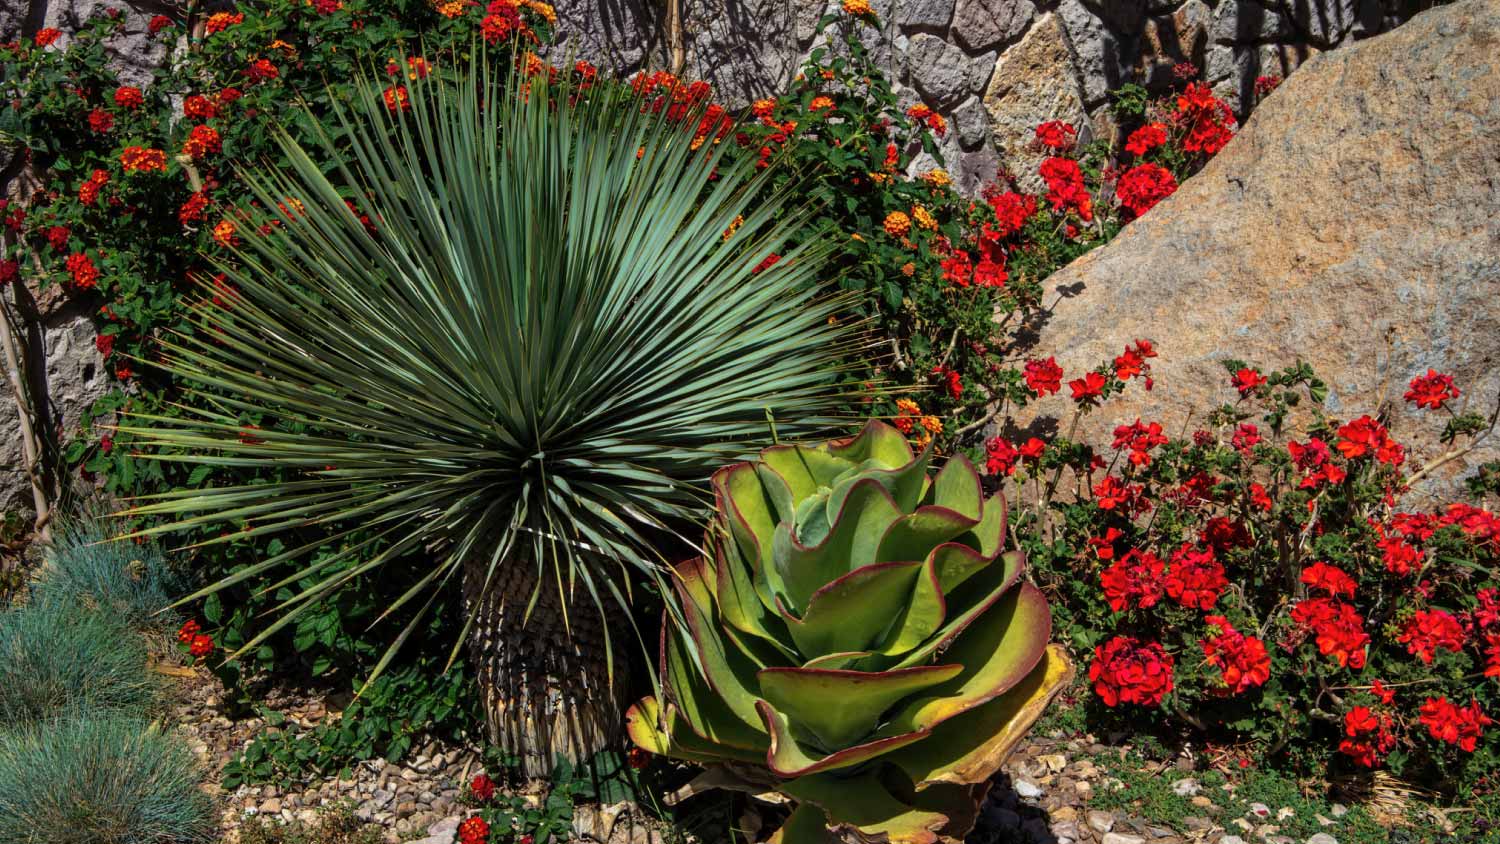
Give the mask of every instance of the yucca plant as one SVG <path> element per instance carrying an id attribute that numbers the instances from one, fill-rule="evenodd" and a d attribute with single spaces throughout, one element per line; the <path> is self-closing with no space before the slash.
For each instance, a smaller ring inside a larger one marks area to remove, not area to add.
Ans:
<path id="1" fill-rule="evenodd" d="M 557 753 L 579 758 L 620 728 L 607 607 L 629 604 L 631 574 L 655 577 L 677 526 L 708 511 L 707 475 L 775 425 L 802 431 L 828 424 L 843 402 L 837 369 L 853 334 L 836 316 L 843 304 L 820 294 L 832 244 L 821 236 L 785 246 L 817 209 L 770 185 L 748 156 L 727 157 L 719 112 L 705 112 L 700 90 L 672 82 L 630 86 L 587 75 L 494 71 L 481 56 L 472 71 L 384 90 L 368 82 L 334 109 L 339 132 L 305 148 L 284 131 L 277 136 L 290 168 L 251 167 L 244 175 L 264 215 L 243 208 L 232 260 L 214 260 L 224 280 L 197 312 L 197 331 L 168 344 L 168 370 L 207 389 L 185 419 L 133 416 L 121 428 L 169 459 L 274 471 L 275 481 L 168 492 L 134 503 L 130 516 L 171 519 L 146 534 L 229 521 L 251 537 L 318 527 L 330 532 L 252 565 L 190 598 L 245 581 L 265 590 L 294 588 L 279 616 L 239 651 L 252 649 L 310 605 L 378 566 L 401 566 L 411 584 L 387 609 L 416 609 L 395 645 L 420 623 L 439 590 L 461 587 L 468 611 L 463 632 L 491 714 L 493 737 L 535 773 L 550 770 Z M 330 539 L 345 545 L 336 553 L 278 570 Z M 249 428 L 262 415 L 281 424 Z"/>
<path id="2" fill-rule="evenodd" d="M 711 555 L 679 565 L 677 581 L 687 625 L 663 630 L 661 661 L 666 696 L 645 698 L 628 711 L 629 736 L 645 750 L 719 767 L 752 791 L 780 790 L 798 806 L 775 840 L 789 844 L 846 840 L 906 842 L 961 841 L 971 826 L 987 781 L 1073 673 L 1064 649 L 1049 645 L 1051 613 L 1041 592 L 1021 579 L 1025 559 L 1019 550 L 1006 552 L 1006 503 L 1000 492 L 986 498 L 973 465 L 957 456 L 929 477 L 930 448 L 917 456 L 897 429 L 871 421 L 858 436 L 812 446 L 780 445 L 762 451 L 758 460 L 722 468 L 712 477 L 718 506 L 706 543 Z"/>

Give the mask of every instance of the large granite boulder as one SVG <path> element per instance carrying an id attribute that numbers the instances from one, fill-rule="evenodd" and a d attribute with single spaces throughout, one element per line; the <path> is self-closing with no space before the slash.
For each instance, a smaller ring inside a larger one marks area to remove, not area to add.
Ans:
<path id="1" fill-rule="evenodd" d="M 1230 356 L 1276 366 L 1306 359 L 1329 382 L 1334 410 L 1351 414 L 1388 409 L 1399 437 L 1442 427 L 1402 401 L 1407 380 L 1432 368 L 1453 374 L 1477 410 L 1492 408 L 1500 391 L 1500 0 L 1464 0 L 1426 12 L 1388 34 L 1314 57 L 1259 107 L 1236 138 L 1204 170 L 1107 245 L 1052 276 L 1046 286 L 1063 296 L 1041 334 L 1040 353 L 1053 353 L 1070 374 L 1113 356 L 1134 338 L 1153 338 L 1160 350 L 1153 393 L 1135 389 L 1090 417 L 1085 427 L 1092 441 L 1107 447 L 1112 426 L 1146 416 L 1179 430 L 1191 409 L 1207 409 L 1233 397 L 1219 361 Z M 1493 443 L 1452 467 L 1460 472 L 1500 456 Z M 1441 450 L 1432 436 L 1417 436 L 1418 458 Z"/>

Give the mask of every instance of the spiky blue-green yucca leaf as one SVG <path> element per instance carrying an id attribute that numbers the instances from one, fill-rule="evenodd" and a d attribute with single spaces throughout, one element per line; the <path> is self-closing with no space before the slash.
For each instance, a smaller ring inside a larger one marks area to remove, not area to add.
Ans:
<path id="1" fill-rule="evenodd" d="M 842 402 L 835 371 L 853 336 L 834 316 L 841 303 L 817 295 L 832 245 L 824 238 L 805 239 L 767 270 L 756 267 L 817 213 L 794 196 L 774 192 L 749 157 L 729 158 L 724 144 L 694 139 L 697 113 L 675 123 L 652 99 L 617 83 L 506 79 L 479 71 L 450 84 L 423 80 L 410 86 L 410 112 L 388 110 L 379 87 L 367 85 L 337 112 L 343 135 L 308 150 L 279 133 L 290 168 L 245 173 L 262 209 L 281 209 L 268 236 L 243 223 L 244 244 L 221 270 L 238 292 L 221 307 L 204 304 L 195 335 L 177 340 L 167 368 L 214 391 L 213 409 L 185 408 L 186 420 L 138 416 L 121 428 L 194 462 L 284 471 L 281 482 L 173 491 L 138 503 L 133 514 L 176 519 L 148 533 L 244 519 L 249 537 L 311 526 L 339 525 L 335 540 L 369 529 L 340 553 L 271 573 L 326 539 L 265 559 L 200 594 L 247 579 L 269 590 L 315 578 L 283 604 L 281 617 L 239 651 L 247 651 L 314 602 L 378 565 L 410 565 L 411 588 L 393 603 L 426 602 L 467 567 L 492 581 L 505 565 L 532 565 L 549 589 L 623 601 L 630 571 L 658 573 L 651 533 L 707 512 L 703 485 L 713 467 L 753 452 L 768 435 L 768 415 L 789 436 L 827 427 Z M 314 432 L 246 431 L 242 421 L 260 413 Z M 411 551 L 434 551 L 432 562 L 409 563 Z"/>

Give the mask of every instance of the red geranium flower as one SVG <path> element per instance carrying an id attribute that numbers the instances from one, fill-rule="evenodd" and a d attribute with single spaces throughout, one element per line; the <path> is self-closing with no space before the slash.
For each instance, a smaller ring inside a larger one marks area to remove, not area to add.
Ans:
<path id="1" fill-rule="evenodd" d="M 1218 634 L 1201 642 L 1207 664 L 1218 667 L 1227 692 L 1231 694 L 1239 694 L 1249 689 L 1263 685 L 1270 677 L 1270 662 L 1268 652 L 1263 641 L 1240 633 L 1222 616 L 1207 616 L 1205 621 L 1219 630 Z"/>
<path id="2" fill-rule="evenodd" d="M 179 641 L 184 644 L 189 644 L 195 635 L 200 632 L 201 627 L 197 621 L 190 619 L 183 624 L 179 629 L 177 636 Z"/>
<path id="3" fill-rule="evenodd" d="M 1445 695 L 1435 698 L 1428 698 L 1420 708 L 1420 722 L 1427 727 L 1432 737 L 1444 742 L 1457 745 L 1466 752 L 1473 752 L 1483 733 L 1482 728 L 1494 722 L 1482 713 L 1477 702 L 1472 700 L 1467 707 L 1459 707 L 1448 701 Z"/>
<path id="4" fill-rule="evenodd" d="M 1116 193 L 1121 203 L 1133 216 L 1138 217 L 1144 214 L 1162 200 L 1174 193 L 1179 185 L 1170 170 L 1153 163 L 1146 163 L 1137 165 L 1125 171 L 1120 177 L 1116 186 Z"/>
<path id="5" fill-rule="evenodd" d="M 1391 439 L 1386 428 L 1371 417 L 1365 415 L 1338 428 L 1339 441 L 1338 448 L 1345 458 L 1351 460 L 1370 454 L 1374 455 L 1378 461 L 1398 466 L 1404 461 L 1404 448 Z"/>
<path id="6" fill-rule="evenodd" d="M 169 17 L 162 15 L 155 15 L 150 20 L 148 24 L 148 30 L 150 34 L 156 34 L 172 25 L 172 21 Z"/>
<path id="7" fill-rule="evenodd" d="M 1384 566 L 1390 572 L 1399 576 L 1406 576 L 1421 569 L 1425 556 L 1424 552 L 1396 536 L 1390 536 L 1378 540 L 1376 544 L 1381 549 Z"/>
<path id="8" fill-rule="evenodd" d="M 1054 394 L 1060 391 L 1063 374 L 1063 370 L 1056 362 L 1054 357 L 1050 357 L 1044 360 L 1030 360 L 1025 364 L 1023 372 L 1025 383 L 1039 397 Z"/>
<path id="9" fill-rule="evenodd" d="M 1107 706 L 1113 707 L 1121 703 L 1131 703 L 1156 707 L 1173 688 L 1173 659 L 1157 642 L 1143 642 L 1132 637 L 1116 636 L 1097 648 L 1088 674 L 1096 692 Z"/>
<path id="10" fill-rule="evenodd" d="M 48 46 L 56 42 L 62 35 L 61 31 L 51 27 L 38 30 L 34 37 L 34 42 L 37 46 L 44 47 Z"/>
<path id="11" fill-rule="evenodd" d="M 1123 557 L 1101 572 L 1100 581 L 1106 600 L 1113 611 L 1120 612 L 1133 608 L 1148 608 L 1158 603 L 1163 591 L 1164 562 L 1153 553 L 1132 548 Z"/>
<path id="12" fill-rule="evenodd" d="M 1091 197 L 1084 183 L 1082 172 L 1077 162 L 1069 158 L 1051 157 L 1044 160 L 1039 169 L 1040 174 L 1048 187 L 1047 199 L 1055 211 L 1062 212 L 1072 209 L 1086 222 L 1092 221 Z"/>
<path id="13" fill-rule="evenodd" d="M 1251 368 L 1241 368 L 1232 376 L 1232 384 L 1242 397 L 1248 395 L 1266 383 L 1267 379 L 1256 370 Z"/>
<path id="14" fill-rule="evenodd" d="M 1365 663 L 1365 649 L 1370 637 L 1363 631 L 1363 619 L 1352 606 L 1330 598 L 1316 597 L 1300 601 L 1292 609 L 1290 615 L 1292 620 L 1313 636 L 1320 653 L 1326 656 L 1332 656 L 1341 667 L 1362 668 Z"/>
<path id="15" fill-rule="evenodd" d="M 496 785 L 485 773 L 481 772 L 474 777 L 470 784 L 471 793 L 474 799 L 481 802 L 486 802 L 493 798 L 496 790 Z"/>
<path id="16" fill-rule="evenodd" d="M 1448 400 L 1457 398 L 1462 394 L 1455 385 L 1452 376 L 1438 373 L 1429 368 L 1425 376 L 1418 376 L 1412 379 L 1404 396 L 1405 400 L 1423 408 L 1438 409 Z"/>
<path id="17" fill-rule="evenodd" d="M 1037 142 L 1047 148 L 1060 151 L 1071 149 L 1076 141 L 1077 131 L 1075 127 L 1068 123 L 1054 120 L 1043 123 L 1036 127 L 1035 134 Z"/>
<path id="18" fill-rule="evenodd" d="M 1137 129 L 1130 134 L 1125 145 L 1125 150 L 1136 156 L 1142 156 L 1151 149 L 1166 143 L 1167 138 L 1165 125 L 1160 123 L 1150 123 Z"/>
<path id="19" fill-rule="evenodd" d="M 1356 585 L 1354 579 L 1340 569 L 1323 562 L 1316 562 L 1302 571 L 1300 581 L 1312 590 L 1320 590 L 1333 597 L 1343 595 L 1351 598 L 1355 595 Z"/>
<path id="20" fill-rule="evenodd" d="M 1464 642 L 1464 629 L 1450 613 L 1439 609 L 1417 611 L 1407 622 L 1398 636 L 1398 641 L 1406 645 L 1409 653 L 1419 657 L 1425 664 L 1431 664 L 1438 649 L 1460 652 Z"/>
<path id="21" fill-rule="evenodd" d="M 1199 550 L 1189 543 L 1181 546 L 1172 556 L 1170 569 L 1165 582 L 1166 593 L 1185 608 L 1207 610 L 1212 608 L 1228 584 L 1223 566 L 1216 560 L 1212 550 Z"/>
<path id="22" fill-rule="evenodd" d="M 1106 377 L 1097 372 L 1089 372 L 1082 378 L 1070 381 L 1068 386 L 1072 392 L 1072 399 L 1080 404 L 1087 403 L 1100 398 L 1107 383 Z"/>
<path id="23" fill-rule="evenodd" d="M 1001 436 L 997 436 L 986 442 L 986 452 L 987 458 L 986 467 L 988 474 L 1007 476 L 1013 474 L 1019 453 L 1015 447 Z"/>
<path id="24" fill-rule="evenodd" d="M 1391 731 L 1394 721 L 1388 713 L 1376 713 L 1367 707 L 1355 706 L 1344 715 L 1344 735 L 1339 744 L 1340 752 L 1352 758 L 1356 764 L 1369 768 L 1376 767 L 1380 762 L 1396 745 L 1396 739 Z"/>

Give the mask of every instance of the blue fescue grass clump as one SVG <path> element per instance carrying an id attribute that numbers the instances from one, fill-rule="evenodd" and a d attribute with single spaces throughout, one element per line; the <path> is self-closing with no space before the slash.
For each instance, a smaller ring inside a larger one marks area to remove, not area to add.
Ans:
<path id="1" fill-rule="evenodd" d="M 202 770 L 177 737 L 164 734 L 144 721 L 112 715 L 80 715 L 0 734 L 0 840 L 9 844 L 186 844 L 210 841 L 217 829 L 213 806 L 198 784 Z"/>
<path id="2" fill-rule="evenodd" d="M 179 619 L 173 613 L 161 613 L 181 591 L 181 582 L 156 546 L 111 540 L 109 532 L 92 518 L 79 518 L 61 527 L 44 551 L 45 564 L 40 582 L 33 587 L 33 600 L 45 602 L 58 602 L 111 615 L 138 630 L 149 632 L 176 626 Z"/>
<path id="3" fill-rule="evenodd" d="M 0 727 L 22 725 L 82 711 L 146 713 L 159 702 L 160 683 L 148 669 L 148 650 L 144 638 L 116 619 L 101 612 L 81 611 L 76 607 L 59 601 L 36 601 L 0 614 Z"/>

